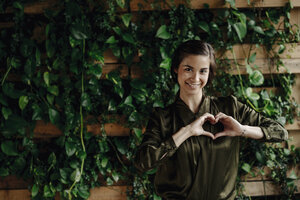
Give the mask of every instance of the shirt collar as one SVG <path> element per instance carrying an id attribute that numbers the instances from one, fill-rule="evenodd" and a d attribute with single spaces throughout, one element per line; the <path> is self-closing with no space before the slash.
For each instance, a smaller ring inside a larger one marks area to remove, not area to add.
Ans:
<path id="1" fill-rule="evenodd" d="M 176 111 L 179 116 L 182 120 L 185 126 L 189 124 L 195 120 L 197 118 L 208 112 L 209 114 L 210 112 L 210 98 L 203 95 L 203 97 L 199 107 L 199 111 L 197 113 L 193 113 L 186 104 L 180 97 L 178 91 L 178 94 L 176 96 L 175 105 Z"/>

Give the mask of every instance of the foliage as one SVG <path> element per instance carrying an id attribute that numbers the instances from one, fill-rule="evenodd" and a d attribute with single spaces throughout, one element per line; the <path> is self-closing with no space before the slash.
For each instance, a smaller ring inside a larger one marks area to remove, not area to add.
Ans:
<path id="1" fill-rule="evenodd" d="M 96 186 L 117 184 L 121 180 L 132 186 L 128 193 L 129 199 L 160 199 L 155 195 L 152 183 L 154 171 L 139 175 L 132 164 L 137 145 L 141 142 L 142 130 L 153 107 L 163 107 L 171 103 L 178 90 L 178 85 L 174 85 L 170 77 L 170 64 L 172 53 L 178 44 L 189 39 L 202 39 L 212 44 L 218 52 L 231 51 L 233 59 L 219 57 L 218 62 L 217 78 L 207 90 L 208 94 L 235 95 L 258 111 L 283 123 L 292 120 L 297 104 L 290 99 L 293 76 L 289 74 L 273 74 L 269 76 L 264 76 L 255 63 L 256 53 L 245 50 L 245 64 L 241 65 L 235 57 L 234 45 L 246 43 L 251 45 L 251 50 L 257 48 L 265 48 L 269 54 L 271 63 L 278 68 L 285 67 L 279 57 L 286 49 L 286 43 L 299 42 L 299 29 L 289 23 L 290 3 L 286 7 L 275 9 L 236 9 L 233 1 L 226 0 L 232 7 L 215 11 L 207 9 L 193 10 L 183 5 L 175 6 L 167 4 L 169 10 L 156 9 L 150 12 L 130 12 L 129 1 L 109 1 L 100 5 L 95 1 L 58 1 L 56 5 L 37 16 L 24 13 L 25 1 L 20 0 L 15 2 L 7 1 L 0 2 L 0 13 L 11 7 L 14 24 L 12 28 L 0 29 L 0 46 L 1 84 L 0 102 L 1 106 L 0 125 L 1 134 L 0 169 L 0 177 L 15 174 L 23 178 L 32 180 L 31 193 L 33 199 L 52 199 L 58 191 L 62 198 L 88 199 L 89 189 Z M 246 141 L 245 149 L 241 153 L 240 174 L 251 173 L 252 166 L 267 167 L 272 170 L 272 179 L 282 187 L 286 199 L 292 199 L 295 189 L 295 175 L 286 176 L 287 165 L 299 163 L 299 150 L 280 146 L 260 143 L 256 141 Z M 34 130 L 37 119 L 53 123 L 63 132 L 62 136 L 46 140 L 39 140 L 34 137 Z M 132 134 L 125 138 L 107 137 L 103 124 L 110 122 L 117 122 L 120 115 L 125 117 L 125 125 L 132 130 Z M 128 76 L 121 76 L 122 67 L 105 74 L 104 54 L 109 48 L 114 56 L 128 67 Z M 263 86 L 280 87 L 280 95 L 263 90 L 256 94 L 251 88 Z M 86 130 L 86 125 L 95 123 L 101 123 L 101 135 L 94 135 Z M 246 67 L 248 75 L 226 73 L 231 69 L 239 71 L 241 67 Z M 134 74 L 142 71 L 143 76 L 137 79 Z M 274 49 L 275 44 L 280 49 Z"/>

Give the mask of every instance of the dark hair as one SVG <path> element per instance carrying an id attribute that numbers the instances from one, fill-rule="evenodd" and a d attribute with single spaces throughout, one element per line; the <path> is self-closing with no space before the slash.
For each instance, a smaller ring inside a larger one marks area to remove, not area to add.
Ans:
<path id="1" fill-rule="evenodd" d="M 174 81 L 177 82 L 177 74 L 175 73 L 175 69 L 179 69 L 178 68 L 183 59 L 189 55 L 198 55 L 209 56 L 210 61 L 209 74 L 208 83 L 212 83 L 211 82 L 214 76 L 214 73 L 216 66 L 214 51 L 214 50 L 211 45 L 205 42 L 203 42 L 199 40 L 189 40 L 179 45 L 175 51 L 172 58 L 171 65 L 171 74 Z"/>

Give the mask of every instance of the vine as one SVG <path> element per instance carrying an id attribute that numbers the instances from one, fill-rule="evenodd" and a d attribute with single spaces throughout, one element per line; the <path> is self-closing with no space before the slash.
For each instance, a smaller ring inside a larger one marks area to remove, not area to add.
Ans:
<path id="1" fill-rule="evenodd" d="M 153 11 L 132 11 L 130 1 L 115 0 L 100 4 L 95 1 L 59 1 L 39 15 L 24 13 L 24 5 L 39 2 L 20 0 L 15 2 L 5 1 L 0 2 L 0 11 L 4 21 L 9 23 L 13 15 L 13 26 L 6 28 L 0 28 L 0 62 L 3 67 L 0 71 L 1 82 L 0 105 L 1 103 L 0 128 L 1 147 L 0 156 L 0 177 L 16 175 L 32 183 L 30 187 L 32 199 L 53 199 L 58 192 L 62 199 L 88 199 L 91 188 L 103 185 L 128 185 L 128 199 L 161 199 L 154 193 L 153 182 L 154 170 L 140 175 L 132 164 L 137 145 L 141 142 L 143 129 L 153 107 L 162 107 L 171 104 L 180 87 L 172 82 L 170 72 L 170 65 L 172 54 L 177 45 L 183 41 L 191 39 L 200 39 L 211 43 L 218 52 L 216 79 L 205 93 L 216 95 L 226 95 L 233 94 L 256 110 L 284 124 L 292 121 L 299 105 L 291 99 L 291 87 L 294 82 L 293 74 L 276 74 L 264 75 L 256 62 L 256 49 L 264 48 L 268 54 L 269 67 L 276 66 L 278 70 L 285 66 L 280 58 L 281 54 L 287 51 L 287 44 L 300 42 L 299 28 L 289 22 L 292 6 L 289 2 L 284 8 L 258 8 L 236 9 L 234 0 L 227 0 L 228 8 L 213 10 L 206 5 L 205 9 L 195 10 L 185 5 L 176 6 L 168 2 L 152 4 Z M 294 199 L 296 189 L 295 181 L 298 177 L 293 172 L 287 176 L 288 166 L 299 164 L 300 154 L 299 149 L 289 145 L 269 144 L 245 140 L 240 156 L 239 177 L 237 181 L 237 199 L 249 199 L 243 195 L 240 177 L 246 174 L 253 174 L 254 165 L 263 174 L 265 168 L 271 169 L 271 178 L 282 188 L 284 199 Z M 38 139 L 34 132 L 38 120 L 52 123 L 63 133 L 59 136 L 48 139 Z M 130 137 L 109 137 L 105 131 L 105 123 L 121 123 L 131 131 Z M 117 61 L 110 62 L 124 63 L 111 72 L 105 72 L 108 66 L 116 67 L 116 63 L 105 63 L 104 54 L 111 51 Z M 249 49 L 242 49 L 245 61 L 236 58 L 235 45 L 249 44 Z M 256 92 L 251 88 L 280 87 L 280 95 L 266 90 Z M 92 124 L 100 124 L 99 136 L 89 132 L 87 127 Z M 247 74 L 240 73 L 242 68 L 246 68 Z M 228 72 L 237 69 L 236 75 Z M 230 56 L 224 52 L 232 52 Z"/>

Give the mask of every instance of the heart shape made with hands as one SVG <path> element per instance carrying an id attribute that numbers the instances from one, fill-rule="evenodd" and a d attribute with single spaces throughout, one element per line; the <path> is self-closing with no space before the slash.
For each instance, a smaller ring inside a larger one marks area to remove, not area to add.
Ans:
<path id="1" fill-rule="evenodd" d="M 216 115 L 214 116 L 210 114 L 205 114 L 199 118 L 204 117 L 204 121 L 205 119 L 203 126 L 202 126 L 204 131 L 210 135 L 207 136 L 210 136 L 214 139 L 224 136 L 239 136 L 240 130 L 239 132 L 241 124 L 236 120 L 232 117 L 220 112 Z M 209 123 L 214 127 L 212 133 L 209 132 L 208 127 L 208 123 Z M 208 134 L 203 134 L 206 135 Z"/>

